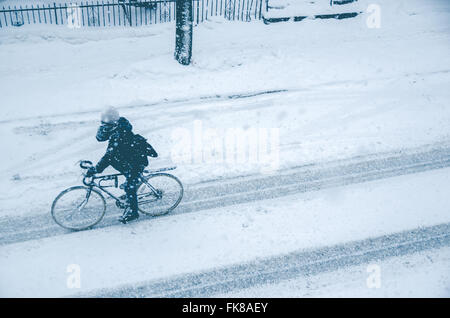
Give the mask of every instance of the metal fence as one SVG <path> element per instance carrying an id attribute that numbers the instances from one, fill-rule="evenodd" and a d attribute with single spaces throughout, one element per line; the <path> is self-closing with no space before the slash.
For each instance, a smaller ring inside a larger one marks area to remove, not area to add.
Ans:
<path id="1" fill-rule="evenodd" d="M 46 5 L 14 6 L 0 9 L 0 28 L 11 26 L 19 27 L 25 24 L 45 24 L 66 25 L 75 27 L 139 26 L 173 21 L 175 17 L 175 0 L 156 0 L 152 1 L 148 0 L 140 1 L 134 0 L 112 0 L 110 1 L 82 2 L 78 3 L 55 3 Z M 197 24 L 213 16 L 222 16 L 229 20 L 249 21 L 261 19 L 263 0 L 193 0 L 193 22 Z"/>

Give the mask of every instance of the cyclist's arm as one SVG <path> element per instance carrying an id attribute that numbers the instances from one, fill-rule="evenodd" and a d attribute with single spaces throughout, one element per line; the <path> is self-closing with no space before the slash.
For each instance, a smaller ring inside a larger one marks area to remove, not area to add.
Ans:
<path id="1" fill-rule="evenodd" d="M 150 144 L 147 144 L 147 155 L 153 158 L 157 158 L 158 156 L 158 154 Z"/>
<path id="2" fill-rule="evenodd" d="M 111 159 L 111 155 L 108 151 L 100 160 L 95 167 L 97 173 L 101 173 L 110 165 Z"/>
<path id="3" fill-rule="evenodd" d="M 111 160 L 113 156 L 115 151 L 116 151 L 116 147 L 113 146 L 118 143 L 117 142 L 116 140 L 112 140 L 109 144 L 107 150 L 105 154 L 100 160 L 97 164 L 95 168 L 97 173 L 101 173 L 111 164 Z"/>

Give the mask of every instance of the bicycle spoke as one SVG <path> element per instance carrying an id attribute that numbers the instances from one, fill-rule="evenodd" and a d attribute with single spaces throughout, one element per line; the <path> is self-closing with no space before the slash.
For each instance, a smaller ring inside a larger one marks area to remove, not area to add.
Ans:
<path id="1" fill-rule="evenodd" d="M 171 211 L 178 205 L 182 198 L 183 194 L 183 188 L 180 181 L 172 175 L 162 173 L 149 176 L 138 189 L 139 210 L 143 213 L 155 216 L 165 214 Z M 150 196 L 155 199 L 149 200 L 144 199 Z"/>
<path id="2" fill-rule="evenodd" d="M 98 223 L 102 218 L 105 212 L 106 206 L 103 196 L 98 192 L 85 187 L 73 187 L 61 193 L 55 200 L 52 206 L 52 216 L 57 224 L 68 229 L 79 230 L 88 228 Z"/>

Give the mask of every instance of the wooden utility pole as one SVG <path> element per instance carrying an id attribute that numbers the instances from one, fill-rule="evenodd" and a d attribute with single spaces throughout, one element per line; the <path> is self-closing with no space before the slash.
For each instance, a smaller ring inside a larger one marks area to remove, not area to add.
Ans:
<path id="1" fill-rule="evenodd" d="M 176 0 L 176 33 L 175 58 L 179 63 L 185 65 L 189 65 L 191 61 L 192 51 L 193 21 L 192 0 Z"/>

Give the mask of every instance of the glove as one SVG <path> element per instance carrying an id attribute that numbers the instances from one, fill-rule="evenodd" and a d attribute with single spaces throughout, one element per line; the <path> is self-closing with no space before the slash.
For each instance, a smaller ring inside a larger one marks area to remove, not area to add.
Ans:
<path id="1" fill-rule="evenodd" d="M 86 177 L 90 177 L 96 174 L 97 172 L 96 168 L 95 167 L 92 167 L 88 168 L 88 169 L 86 173 Z"/>

